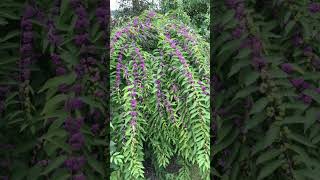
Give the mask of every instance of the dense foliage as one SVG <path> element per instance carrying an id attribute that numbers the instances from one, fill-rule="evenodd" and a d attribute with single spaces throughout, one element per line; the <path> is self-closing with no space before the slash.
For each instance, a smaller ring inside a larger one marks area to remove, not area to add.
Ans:
<path id="1" fill-rule="evenodd" d="M 244 180 L 279 179 L 284 180 L 288 179 L 315 180 L 319 179 L 320 161 L 319 151 L 320 135 L 320 60 L 319 56 L 320 50 L 320 25 L 320 3 L 308 0 L 302 1 L 258 1 L 226 0 L 224 1 L 216 1 L 214 11 L 214 50 L 214 69 L 215 75 L 213 79 L 214 89 L 214 140 L 211 147 L 214 167 L 212 172 L 216 175 L 216 179 Z"/>
<path id="2" fill-rule="evenodd" d="M 148 165 L 155 169 L 157 177 L 169 179 L 179 179 L 183 180 L 194 179 L 191 173 L 193 168 L 198 168 L 201 175 L 197 178 L 209 179 L 209 166 L 210 144 L 209 126 L 210 122 L 209 105 L 209 52 L 208 44 L 188 26 L 190 19 L 183 13 L 158 14 L 153 11 L 148 11 L 138 17 L 134 17 L 130 22 L 114 30 L 111 37 L 111 150 L 111 165 L 114 170 L 111 175 L 111 179 L 143 179 L 148 172 Z M 177 168 L 169 168 L 173 166 Z"/>
<path id="3" fill-rule="evenodd" d="M 107 0 L 96 1 L 62 0 L 25 1 L 21 0 L 1 0 L 0 5 L 0 24 L 1 28 L 0 47 L 0 165 L 0 179 L 24 179 L 82 179 L 103 179 L 107 176 L 104 150 L 108 144 L 105 138 L 107 132 L 103 131 L 107 123 L 107 102 L 106 91 L 108 87 L 106 78 L 107 68 L 105 57 L 107 44 L 108 2 Z"/>

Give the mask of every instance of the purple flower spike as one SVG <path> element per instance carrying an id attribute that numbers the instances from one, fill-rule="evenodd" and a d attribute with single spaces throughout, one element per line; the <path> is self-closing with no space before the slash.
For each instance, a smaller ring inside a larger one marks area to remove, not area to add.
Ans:
<path id="1" fill-rule="evenodd" d="M 293 68 L 291 64 L 287 63 L 285 63 L 281 65 L 281 69 L 285 72 L 289 74 L 293 72 Z"/>

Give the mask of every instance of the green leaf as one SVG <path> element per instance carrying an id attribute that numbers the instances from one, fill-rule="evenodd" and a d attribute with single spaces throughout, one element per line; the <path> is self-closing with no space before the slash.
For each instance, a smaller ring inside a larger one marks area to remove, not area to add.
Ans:
<path id="1" fill-rule="evenodd" d="M 271 162 L 267 163 L 263 166 L 259 172 L 259 174 L 257 180 L 261 180 L 269 176 L 270 175 L 284 163 L 284 161 L 280 159 L 279 160 L 275 160 Z"/>
<path id="2" fill-rule="evenodd" d="M 103 176 L 104 176 L 105 172 L 104 173 L 103 167 L 101 163 L 94 159 L 89 156 L 87 156 L 88 162 L 89 164 L 92 168 Z"/>
<path id="3" fill-rule="evenodd" d="M 45 90 L 51 88 L 57 88 L 59 85 L 64 84 L 70 85 L 71 84 L 74 82 L 75 82 L 76 78 L 76 74 L 73 72 L 66 75 L 60 76 L 59 76 L 49 79 L 39 91 L 39 93 L 40 93 Z"/>
<path id="4" fill-rule="evenodd" d="M 231 69 L 228 75 L 228 77 L 230 77 L 235 74 L 242 68 L 249 65 L 250 63 L 250 61 L 244 60 L 239 60 L 239 61 L 232 65 Z"/>
<path id="5" fill-rule="evenodd" d="M 5 35 L 2 39 L 1 37 L 0 43 L 1 43 L 10 39 L 16 36 L 19 36 L 20 35 L 20 31 L 16 30 L 14 31 L 9 31 L 6 35 L 6 37 Z"/>
<path id="6" fill-rule="evenodd" d="M 58 156 L 57 158 L 50 163 L 49 164 L 42 173 L 42 175 L 45 175 L 49 173 L 55 169 L 56 169 L 61 165 L 62 165 L 67 158 L 67 156 Z"/>
<path id="7" fill-rule="evenodd" d="M 266 147 L 270 145 L 279 137 L 280 133 L 280 126 L 274 123 L 269 127 L 269 128 L 267 132 L 266 131 L 266 135 L 264 141 L 264 147 Z"/>
<path id="8" fill-rule="evenodd" d="M 291 139 L 307 146 L 315 148 L 316 147 L 310 140 L 303 136 L 302 135 L 290 132 L 291 133 L 288 133 L 287 137 Z"/>
<path id="9" fill-rule="evenodd" d="M 290 20 L 292 21 L 288 21 L 290 22 L 286 25 L 285 30 L 285 36 L 289 34 L 293 28 L 296 23 L 294 20 Z"/>
<path id="10" fill-rule="evenodd" d="M 232 101 L 233 101 L 240 98 L 246 97 L 252 93 L 258 90 L 259 89 L 255 86 L 249 86 L 247 87 L 246 87 L 239 91 L 237 93 L 233 99 Z"/>
<path id="11" fill-rule="evenodd" d="M 260 74 L 258 72 L 254 71 L 250 71 L 244 75 L 243 80 L 244 84 L 247 86 L 251 85 L 253 83 L 259 78 Z"/>
<path id="12" fill-rule="evenodd" d="M 258 165 L 270 160 L 275 158 L 279 156 L 282 152 L 278 149 L 271 149 L 273 150 L 268 150 L 264 153 L 263 153 L 258 157 L 256 161 L 256 165 Z"/>
<path id="13" fill-rule="evenodd" d="M 249 120 L 245 122 L 245 129 L 248 130 L 249 130 L 255 127 L 259 124 L 263 122 L 267 117 L 265 113 L 263 112 L 261 113 L 259 113 L 250 118 Z"/>
<path id="14" fill-rule="evenodd" d="M 253 114 L 261 112 L 268 104 L 268 99 L 265 97 L 263 97 L 256 101 L 252 107 L 252 108 L 249 114 Z"/>
<path id="15" fill-rule="evenodd" d="M 283 118 L 285 119 L 281 121 L 281 124 L 285 125 L 286 124 L 293 124 L 298 123 L 296 124 L 303 123 L 305 122 L 305 118 L 303 116 L 297 115 L 292 115 L 294 116 L 290 116 Z"/>
<path id="16" fill-rule="evenodd" d="M 58 104 L 65 101 L 68 97 L 67 95 L 63 94 L 59 94 L 53 97 L 49 100 L 47 101 L 43 110 L 41 113 L 42 114 L 50 114 L 54 111 Z"/>
<path id="17" fill-rule="evenodd" d="M 220 143 L 216 144 L 214 149 L 213 150 L 213 155 L 217 154 L 219 152 L 230 145 L 231 144 L 233 143 L 238 136 L 239 132 L 239 130 L 237 130 L 233 131 L 230 135 L 227 136 L 229 137 L 225 138 L 225 140 Z"/>
<path id="18" fill-rule="evenodd" d="M 224 13 L 223 17 L 221 19 L 221 24 L 225 24 L 229 22 L 234 17 L 235 13 L 233 10 L 229 10 L 225 13 Z"/>

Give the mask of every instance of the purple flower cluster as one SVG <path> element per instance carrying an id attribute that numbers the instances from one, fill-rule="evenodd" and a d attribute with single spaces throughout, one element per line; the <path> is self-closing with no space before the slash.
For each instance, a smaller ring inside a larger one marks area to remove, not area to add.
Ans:
<path id="1" fill-rule="evenodd" d="M 89 27 L 90 23 L 89 20 L 88 15 L 85 8 L 81 2 L 80 0 L 71 0 L 70 2 L 71 6 L 75 9 L 75 12 L 77 16 L 77 18 L 75 26 L 75 30 L 78 32 L 80 32 L 74 37 L 75 44 L 79 46 L 88 44 L 89 35 L 85 30 Z"/>
<path id="2" fill-rule="evenodd" d="M 85 157 L 81 156 L 77 157 L 71 157 L 67 159 L 64 163 L 65 165 L 69 170 L 73 172 L 77 172 L 77 171 L 81 170 L 81 168 L 85 165 L 86 161 Z"/>
<path id="3" fill-rule="evenodd" d="M 235 12 L 235 17 L 239 20 L 241 20 L 244 16 L 245 15 L 244 10 L 244 1 L 242 0 L 225 0 L 225 3 L 228 8 L 233 9 L 234 9 L 236 13 Z"/>
<path id="4" fill-rule="evenodd" d="M 70 112 L 74 110 L 80 109 L 82 108 L 84 104 L 82 100 L 78 98 L 70 98 L 72 99 L 68 99 L 65 103 L 65 110 L 69 111 Z"/>
<path id="5" fill-rule="evenodd" d="M 53 63 L 56 67 L 56 75 L 58 76 L 65 75 L 67 73 L 67 69 L 66 68 L 62 62 L 62 61 L 59 55 L 55 53 L 54 53 L 52 54 L 51 55 L 51 59 Z"/>
<path id="6" fill-rule="evenodd" d="M 21 59 L 19 66 L 20 66 L 20 80 L 23 82 L 30 79 L 30 66 L 32 62 L 33 54 L 33 47 L 32 43 L 33 39 L 32 25 L 31 18 L 36 14 L 36 10 L 31 6 L 27 5 L 23 14 L 23 16 L 21 20 L 21 26 L 22 30 L 21 31 L 22 37 L 20 49 Z"/>
<path id="7" fill-rule="evenodd" d="M 106 0 L 101 0 L 99 4 L 99 6 L 96 10 L 96 14 L 97 20 L 100 25 L 101 26 L 106 28 L 109 16 L 109 13 L 108 4 Z"/>
<path id="8" fill-rule="evenodd" d="M 320 12 L 320 3 L 315 2 L 311 2 L 308 7 L 309 11 L 312 13 L 316 13 Z"/>
<path id="9" fill-rule="evenodd" d="M 206 90 L 208 90 L 204 83 L 202 81 L 198 81 L 198 83 L 201 87 L 202 93 L 208 96 L 211 94 Z"/>
<path id="10" fill-rule="evenodd" d="M 65 122 L 64 127 L 69 133 L 69 138 L 68 142 L 74 150 L 78 151 L 84 146 L 85 140 L 84 142 L 84 137 L 80 130 L 84 123 L 84 118 L 76 118 L 68 117 Z M 82 156 L 78 157 L 72 157 L 68 158 L 65 162 L 65 166 L 71 171 L 74 173 L 78 171 L 83 167 L 86 162 L 86 159 Z"/>
<path id="11" fill-rule="evenodd" d="M 55 46 L 59 46 L 59 45 L 62 41 L 62 39 L 60 35 L 58 33 L 56 27 L 55 29 L 54 21 L 52 20 L 48 20 L 47 24 L 48 28 L 48 39 L 51 44 Z"/>

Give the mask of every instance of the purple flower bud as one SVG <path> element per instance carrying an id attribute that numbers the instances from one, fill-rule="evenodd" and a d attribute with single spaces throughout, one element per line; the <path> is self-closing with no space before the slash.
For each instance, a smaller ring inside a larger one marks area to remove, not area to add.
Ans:
<path id="1" fill-rule="evenodd" d="M 298 98 L 298 99 L 302 100 L 305 104 L 311 104 L 312 102 L 312 98 L 309 96 L 304 94 L 300 94 Z"/>
<path id="2" fill-rule="evenodd" d="M 85 18 L 78 18 L 75 25 L 75 28 L 78 29 L 88 28 L 89 24 L 89 20 Z"/>
<path id="3" fill-rule="evenodd" d="M 303 82 L 300 89 L 302 90 L 307 89 L 310 87 L 310 84 L 306 82 Z"/>
<path id="4" fill-rule="evenodd" d="M 131 113 L 130 111 L 131 116 L 135 117 L 136 115 L 137 117 L 137 112 L 136 111 L 132 111 Z"/>
<path id="5" fill-rule="evenodd" d="M 28 5 L 27 6 L 23 14 L 24 18 L 30 18 L 36 14 L 37 12 L 36 11 L 32 6 Z"/>
<path id="6" fill-rule="evenodd" d="M 60 65 L 61 61 L 60 57 L 59 56 L 59 55 L 54 53 L 54 54 L 51 55 L 52 62 L 56 65 Z"/>
<path id="7" fill-rule="evenodd" d="M 70 111 L 82 108 L 84 104 L 83 104 L 82 100 L 77 98 L 72 98 L 74 99 L 70 99 L 66 101 L 65 105 L 65 109 L 68 111 Z"/>
<path id="8" fill-rule="evenodd" d="M 77 7 L 75 11 L 78 17 L 81 18 L 86 18 L 87 14 L 86 9 L 81 5 Z"/>
<path id="9" fill-rule="evenodd" d="M 58 89 L 61 93 L 65 93 L 68 92 L 69 88 L 69 86 L 65 84 L 60 84 L 62 85 L 59 85 Z"/>
<path id="10" fill-rule="evenodd" d="M 252 64 L 256 70 L 260 70 L 265 67 L 267 63 L 266 62 L 264 58 L 260 57 L 253 57 L 253 61 Z"/>
<path id="11" fill-rule="evenodd" d="M 298 47 L 299 46 L 303 44 L 303 40 L 301 36 L 298 34 L 296 34 L 293 38 L 293 42 L 294 46 Z"/>
<path id="12" fill-rule="evenodd" d="M 99 131 L 99 124 L 95 123 L 97 124 L 93 124 L 91 127 L 91 129 L 92 133 L 97 134 Z"/>
<path id="13" fill-rule="evenodd" d="M 32 24 L 31 20 L 23 19 L 22 18 L 21 24 L 21 28 L 25 30 L 30 31 L 32 30 Z"/>
<path id="14" fill-rule="evenodd" d="M 233 39 L 237 39 L 240 38 L 244 30 L 241 26 L 237 26 L 236 29 L 235 28 L 232 32 L 232 35 Z"/>
<path id="15" fill-rule="evenodd" d="M 86 177 L 82 174 L 74 176 L 73 176 L 72 180 L 86 180 Z"/>
<path id="16" fill-rule="evenodd" d="M 308 7 L 309 11 L 312 13 L 316 13 L 320 12 L 320 3 L 315 2 L 311 2 Z"/>
<path id="17" fill-rule="evenodd" d="M 56 75 L 59 76 L 64 75 L 68 72 L 67 71 L 66 69 L 62 67 L 58 67 L 56 70 Z"/>
<path id="18" fill-rule="evenodd" d="M 137 103 L 138 102 L 134 99 L 132 99 L 131 102 L 131 107 L 134 108 L 136 107 Z"/>
<path id="19" fill-rule="evenodd" d="M 252 37 L 250 38 L 252 50 L 254 55 L 256 55 L 256 56 L 260 54 L 262 50 L 262 45 L 261 40 L 256 37 Z"/>
<path id="20" fill-rule="evenodd" d="M 315 69 L 320 70 L 320 61 L 319 57 L 316 57 L 312 58 L 312 65 L 313 65 Z"/>
<path id="21" fill-rule="evenodd" d="M 320 93 L 320 88 L 316 88 L 315 92 L 316 91 L 319 95 Z"/>
<path id="22" fill-rule="evenodd" d="M 22 44 L 22 47 L 20 49 L 20 53 L 25 54 L 30 54 L 32 51 L 32 44 L 30 43 L 26 43 L 28 44 Z"/>
<path id="23" fill-rule="evenodd" d="M 80 95 L 82 91 L 83 88 L 81 84 L 79 83 L 77 84 L 75 84 L 72 88 L 72 90 L 76 93 L 74 94 Z"/>
<path id="24" fill-rule="evenodd" d="M 28 32 L 24 32 L 23 35 L 23 43 L 31 43 L 32 42 L 33 34 L 31 31 L 26 31 Z"/>
<path id="25" fill-rule="evenodd" d="M 312 54 L 313 50 L 311 46 L 306 46 L 303 50 L 303 54 L 306 56 L 312 56 Z"/>
<path id="26" fill-rule="evenodd" d="M 82 133 L 81 132 L 77 132 L 77 133 L 72 135 L 71 138 L 70 138 L 68 143 L 70 144 L 72 148 L 76 150 L 80 150 L 83 147 L 84 143 L 84 137 Z"/>
<path id="27" fill-rule="evenodd" d="M 291 64 L 287 63 L 285 63 L 281 65 L 281 69 L 285 72 L 289 74 L 293 72 L 293 68 Z"/>
<path id="28" fill-rule="evenodd" d="M 85 34 L 80 34 L 76 35 L 75 40 L 74 38 L 76 45 L 80 45 L 79 46 L 88 42 L 89 37 L 88 33 L 83 33 Z"/>
<path id="29" fill-rule="evenodd" d="M 298 78 L 294 79 L 290 80 L 290 81 L 295 88 L 299 88 L 304 82 L 303 78 Z"/>
<path id="30" fill-rule="evenodd" d="M 65 122 L 64 128 L 71 134 L 74 134 L 80 132 L 80 129 L 81 127 L 84 123 L 84 118 L 81 118 L 75 119 L 71 117 L 68 117 L 66 121 Z"/>

